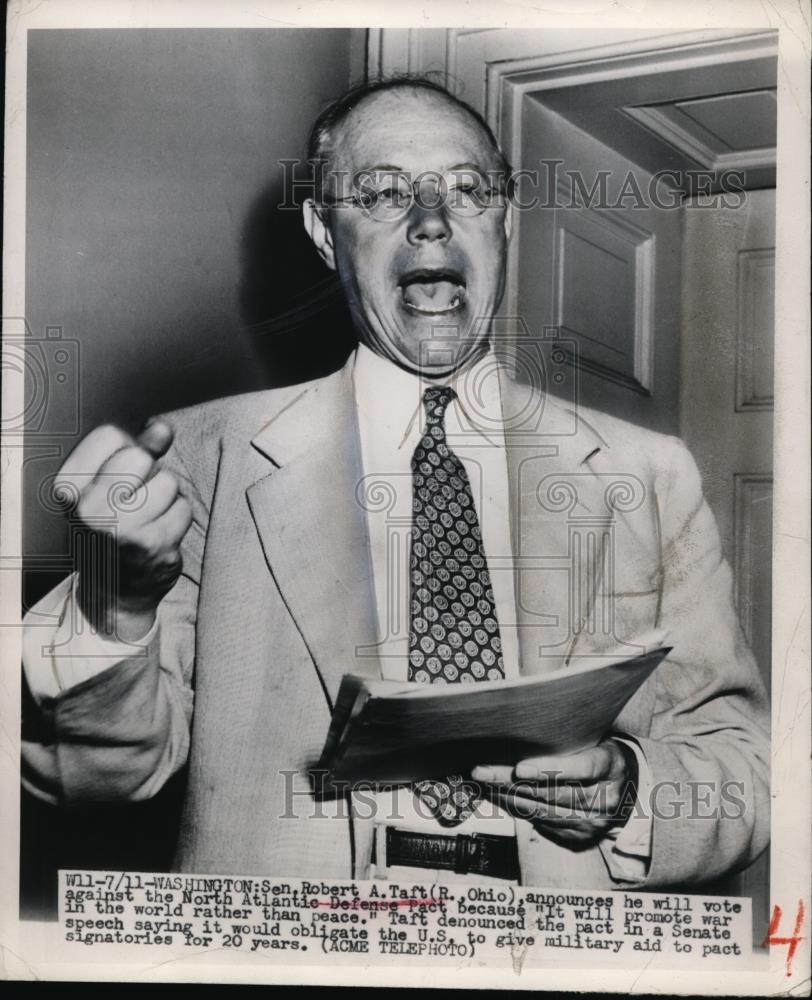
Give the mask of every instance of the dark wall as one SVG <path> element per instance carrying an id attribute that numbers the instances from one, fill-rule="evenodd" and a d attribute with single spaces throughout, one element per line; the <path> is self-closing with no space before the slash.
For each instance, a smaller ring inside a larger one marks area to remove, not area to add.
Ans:
<path id="1" fill-rule="evenodd" d="M 79 439 L 101 422 L 114 422 L 135 433 L 149 414 L 262 387 L 303 381 L 339 367 L 354 342 L 334 275 L 321 265 L 302 228 L 298 211 L 282 211 L 282 160 L 303 157 L 307 132 L 318 111 L 352 82 L 353 67 L 363 68 L 363 30 L 29 31 L 28 85 L 26 319 L 29 332 L 24 527 L 24 604 L 29 606 L 70 570 L 66 519 L 44 501 L 43 488 Z M 152 801 L 134 806 L 57 809 L 22 795 L 21 908 L 23 916 L 55 916 L 57 868 L 87 866 L 147 870 L 164 868 L 171 860 L 184 775 L 180 774 Z M 22 726 L 36 725 L 37 713 L 25 692 Z"/>
<path id="2" fill-rule="evenodd" d="M 308 129 L 319 110 L 349 84 L 365 32 L 340 29 L 257 30 L 42 30 L 29 32 L 26 318 L 35 341 L 45 386 L 31 385 L 33 431 L 28 438 L 25 509 L 26 597 L 35 600 L 64 572 L 67 538 L 62 516 L 44 507 L 38 491 L 79 438 L 101 422 L 113 421 L 135 432 L 149 414 L 261 387 L 301 381 L 339 367 L 352 344 L 346 314 L 332 273 L 322 266 L 302 229 L 298 211 L 281 211 L 283 169 L 279 160 L 303 157 Z"/>

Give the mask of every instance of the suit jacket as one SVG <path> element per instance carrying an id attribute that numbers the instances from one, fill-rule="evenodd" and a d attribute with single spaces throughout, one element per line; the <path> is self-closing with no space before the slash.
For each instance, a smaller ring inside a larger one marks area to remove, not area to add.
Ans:
<path id="1" fill-rule="evenodd" d="M 364 513 L 355 496 L 362 475 L 349 360 L 342 371 L 304 385 L 229 398 L 169 414 L 176 438 L 163 463 L 180 477 L 195 518 L 183 544 L 184 573 L 160 606 L 158 636 L 139 654 L 42 704 L 45 734 L 23 744 L 23 778 L 28 788 L 45 799 L 73 802 L 144 799 L 188 760 L 188 781 L 175 867 L 189 872 L 368 878 L 373 825 L 344 800 L 314 800 L 307 771 L 319 757 L 340 680 L 345 671 L 379 677 L 371 567 Z M 639 740 L 657 792 L 648 888 L 698 883 L 747 865 L 765 848 L 769 833 L 767 700 L 752 656 L 744 642 L 732 602 L 732 582 L 694 462 L 680 441 L 584 408 L 570 408 L 537 391 L 502 378 L 521 665 L 523 674 L 555 670 L 625 642 L 630 646 L 653 627 L 666 628 L 673 651 L 625 707 L 615 727 Z M 611 887 L 613 883 L 597 847 L 566 848 L 525 820 L 517 820 L 522 882 L 529 885 Z"/>

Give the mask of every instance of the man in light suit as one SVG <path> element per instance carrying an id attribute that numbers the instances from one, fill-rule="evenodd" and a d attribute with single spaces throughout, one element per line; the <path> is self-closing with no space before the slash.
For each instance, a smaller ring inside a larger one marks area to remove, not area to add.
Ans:
<path id="1" fill-rule="evenodd" d="M 94 430 L 66 461 L 56 483 L 77 519 L 116 554 L 116 585 L 87 571 L 73 575 L 31 610 L 24 641 L 26 679 L 42 710 L 41 736 L 24 744 L 23 779 L 29 791 L 51 802 L 139 801 L 154 795 L 172 774 L 188 764 L 187 790 L 175 866 L 182 871 L 365 878 L 394 871 L 513 881 L 528 885 L 654 888 L 693 885 L 745 867 L 766 847 L 769 831 L 767 699 L 733 609 L 731 579 L 694 462 L 680 441 L 556 399 L 511 379 L 489 327 L 502 296 L 511 217 L 504 158 L 483 119 L 443 90 L 423 81 L 368 85 L 333 104 L 315 124 L 309 153 L 329 169 L 304 209 L 305 226 L 320 255 L 340 275 L 362 343 L 340 372 L 304 385 L 222 400 L 164 416 L 148 425 L 137 441 L 112 426 Z M 353 796 L 317 800 L 308 774 L 320 753 L 341 678 L 346 673 L 432 683 L 507 677 L 577 666 L 620 645 L 634 655 L 656 631 L 674 650 L 625 706 L 611 735 L 587 752 L 475 768 L 478 789 L 442 778 L 425 792 L 457 815 L 421 810 L 411 788 L 365 812 Z M 450 475 L 448 533 L 436 532 L 438 580 L 459 580 L 451 606 L 420 577 L 434 507 Z M 465 575 L 441 560 L 454 530 L 472 537 Z M 109 484 L 118 477 L 141 484 L 115 512 L 115 533 L 101 523 L 111 514 Z M 577 789 L 603 793 L 585 804 Z M 631 790 L 635 809 L 620 811 Z"/>

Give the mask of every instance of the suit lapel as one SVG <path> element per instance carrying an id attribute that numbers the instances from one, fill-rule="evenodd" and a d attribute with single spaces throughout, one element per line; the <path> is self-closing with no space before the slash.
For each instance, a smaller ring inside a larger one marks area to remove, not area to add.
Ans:
<path id="1" fill-rule="evenodd" d="M 333 703 L 344 672 L 379 677 L 381 668 L 374 650 L 376 638 L 372 572 L 364 512 L 356 499 L 356 489 L 362 477 L 359 445 L 353 398 L 350 361 L 340 372 L 304 388 L 257 434 L 252 443 L 276 468 L 247 488 L 248 501 L 269 569 L 311 654 L 328 698 Z"/>
<path id="2" fill-rule="evenodd" d="M 355 497 L 362 471 L 350 362 L 340 372 L 306 387 L 258 432 L 252 443 L 272 464 L 272 470 L 247 488 L 248 501 L 268 566 L 313 658 L 327 696 L 333 701 L 344 672 L 380 677 L 372 570 L 365 514 Z M 548 672 L 564 665 L 596 626 L 613 509 L 606 502 L 607 475 L 600 472 L 608 444 L 586 420 L 551 397 L 514 381 L 500 368 L 500 387 L 504 420 L 520 665 L 522 674 Z"/>
<path id="3" fill-rule="evenodd" d="M 553 397 L 516 382 L 502 372 L 501 381 L 511 518 L 511 539 L 515 563 L 514 576 L 521 673 L 526 674 L 549 672 L 567 664 L 585 628 L 591 627 L 603 571 L 610 512 L 604 502 L 604 484 L 595 464 L 606 443 L 595 430 Z"/>

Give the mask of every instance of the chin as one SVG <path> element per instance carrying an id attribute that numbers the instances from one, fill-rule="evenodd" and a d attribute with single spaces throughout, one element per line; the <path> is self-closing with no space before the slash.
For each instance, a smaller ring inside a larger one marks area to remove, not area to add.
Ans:
<path id="1" fill-rule="evenodd" d="M 419 348 L 400 352 L 414 370 L 431 377 L 441 377 L 451 373 L 464 364 L 483 347 L 487 345 L 487 341 L 470 341 L 447 343 L 444 348 L 442 340 L 438 337 L 437 341 L 438 351 L 434 352 L 426 351 L 421 352 Z"/>
<path id="2" fill-rule="evenodd" d="M 415 322 L 414 317 L 410 317 L 411 322 L 403 323 L 402 328 L 407 335 L 401 339 L 402 350 L 417 361 L 427 361 L 434 367 L 433 358 L 440 356 L 444 359 L 436 363 L 440 365 L 447 364 L 447 359 L 469 354 L 478 342 L 473 338 L 472 321 L 467 312 Z"/>

